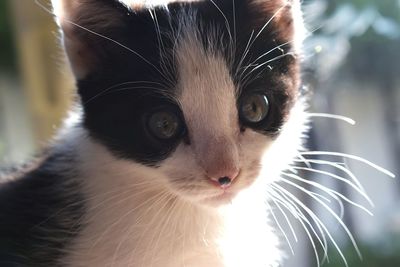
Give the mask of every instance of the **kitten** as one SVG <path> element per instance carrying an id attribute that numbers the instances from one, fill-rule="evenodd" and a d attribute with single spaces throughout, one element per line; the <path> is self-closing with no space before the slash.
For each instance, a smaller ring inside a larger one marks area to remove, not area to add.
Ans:
<path id="1" fill-rule="evenodd" d="M 53 0 L 54 11 L 62 32 L 65 50 L 75 77 L 81 106 L 79 119 L 63 131 L 42 158 L 3 183 L 0 188 L 0 266 L 86 266 L 239 267 L 278 266 L 282 258 L 278 237 L 268 222 L 267 189 L 279 179 L 280 172 L 288 167 L 301 148 L 306 119 L 299 96 L 300 78 L 299 53 L 304 32 L 299 0 L 236 0 L 174 1 L 170 3 L 150 3 L 143 1 L 90 0 Z"/>

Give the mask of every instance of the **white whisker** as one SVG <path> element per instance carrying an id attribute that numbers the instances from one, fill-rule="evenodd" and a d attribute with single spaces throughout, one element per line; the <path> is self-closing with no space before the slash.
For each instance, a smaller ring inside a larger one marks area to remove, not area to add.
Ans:
<path id="1" fill-rule="evenodd" d="M 295 53 L 293 52 L 289 52 L 282 55 L 277 56 L 260 64 L 257 65 L 250 71 L 244 76 L 243 80 L 246 80 L 247 77 L 255 71 L 264 66 L 270 63 L 285 57 L 288 56 L 295 56 Z"/>
<path id="2" fill-rule="evenodd" d="M 284 237 L 288 245 L 290 250 L 291 250 L 292 255 L 294 255 L 294 251 L 290 241 L 286 233 L 279 222 L 279 221 L 276 216 L 272 208 L 268 202 L 266 200 L 266 203 L 267 207 L 271 214 L 276 224 L 280 230 Z"/>
<path id="3" fill-rule="evenodd" d="M 156 200 L 160 200 L 158 199 L 165 197 L 166 193 L 162 191 L 162 192 L 159 193 L 155 195 L 143 202 L 139 205 L 125 213 L 124 215 L 120 217 L 107 227 L 97 239 L 93 243 L 91 248 L 93 249 L 110 230 L 119 223 L 125 218 L 140 208 L 146 205 L 147 205 L 147 203 L 151 202 L 156 199 Z M 152 206 L 153 205 L 149 206 L 152 207 Z"/>
<path id="4" fill-rule="evenodd" d="M 85 102 L 85 104 L 88 104 L 94 100 L 101 97 L 112 94 L 118 92 L 130 90 L 139 89 L 150 89 L 152 90 L 151 93 L 149 91 L 149 94 L 153 93 L 158 93 L 164 96 L 169 98 L 173 98 L 170 93 L 167 92 L 169 91 L 163 88 L 160 88 L 148 86 L 128 86 L 130 87 L 125 87 L 119 88 L 117 87 L 111 90 L 110 89 L 96 95 Z"/>
<path id="5" fill-rule="evenodd" d="M 355 125 L 356 123 L 356 121 L 348 117 L 340 115 L 324 113 L 306 113 L 306 116 L 311 117 L 315 117 L 328 118 L 343 121 L 351 125 Z"/>
<path id="6" fill-rule="evenodd" d="M 345 196 L 344 195 L 321 184 L 301 178 L 300 176 L 294 174 L 284 173 L 283 174 L 283 175 L 304 183 L 315 187 L 325 192 L 329 195 L 336 200 L 341 203 L 340 199 L 337 198 L 339 197 L 348 203 L 354 206 L 359 208 L 364 211 L 371 216 L 373 216 L 373 214 L 366 208 L 360 204 L 357 203 L 349 199 Z M 285 181 L 287 179 L 281 178 Z M 315 193 L 310 191 L 309 191 L 309 193 Z M 343 204 L 340 205 L 343 206 Z M 342 216 L 341 216 L 339 217 L 344 217 Z"/>
<path id="7" fill-rule="evenodd" d="M 372 207 L 374 206 L 372 201 L 367 194 L 363 188 L 359 188 L 356 184 L 354 184 L 350 181 L 345 178 L 335 174 L 325 171 L 314 169 L 313 168 L 293 167 L 293 168 L 310 172 L 317 173 L 334 178 L 347 184 L 352 188 L 358 192 L 364 199 L 366 199 L 371 206 Z"/>
<path id="8" fill-rule="evenodd" d="M 274 195 L 269 191 L 268 191 L 271 196 L 271 198 L 275 205 L 277 206 L 281 213 L 284 217 L 290 229 L 294 239 L 297 244 L 298 240 L 298 239 L 294 229 L 287 215 L 281 207 L 282 206 L 278 205 L 277 200 L 273 197 Z M 287 203 L 282 203 L 282 205 L 285 205 Z M 290 209 L 289 207 L 285 207 L 286 209 Z"/>
<path id="9" fill-rule="evenodd" d="M 321 240 L 319 236 L 316 232 L 314 228 L 311 224 L 308 219 L 301 211 L 292 201 L 291 204 L 296 210 L 296 215 L 293 214 L 290 208 L 289 210 L 295 217 L 300 223 L 305 231 L 308 238 L 313 248 L 313 252 L 314 252 L 318 267 L 320 266 L 320 259 L 318 253 L 317 247 L 312 236 L 308 227 L 310 227 L 311 231 L 312 231 L 314 236 L 317 238 L 324 250 L 325 251 L 324 243 Z M 282 201 L 283 201 L 281 197 L 275 196 Z M 279 189 L 275 188 L 275 190 L 279 191 Z"/>
<path id="10" fill-rule="evenodd" d="M 366 192 L 366 191 L 356 176 L 347 168 L 341 165 L 344 163 L 340 163 L 329 161 L 317 159 L 307 159 L 308 162 L 314 164 L 324 165 L 331 166 L 347 174 L 350 178 L 361 191 L 369 198 Z M 372 207 L 374 207 L 372 200 L 368 199 L 367 200 Z M 294 160 L 295 162 L 297 161 L 295 160 Z"/>
<path id="11" fill-rule="evenodd" d="M 233 43 L 233 38 L 231 33 L 230 26 L 229 22 L 226 16 L 220 8 L 214 1 L 215 0 L 209 0 L 217 9 L 223 17 L 225 21 L 226 28 L 230 38 L 231 44 Z"/>
<path id="12" fill-rule="evenodd" d="M 396 178 L 394 174 L 388 170 L 368 160 L 361 157 L 349 154 L 337 152 L 319 151 L 306 151 L 300 153 L 304 156 L 315 155 L 319 156 L 323 155 L 328 156 L 334 156 L 348 158 L 361 162 L 377 170 L 378 171 L 383 173 L 392 178 Z"/>
<path id="13" fill-rule="evenodd" d="M 255 41 L 256 41 L 261 34 L 266 28 L 276 17 L 288 4 L 289 3 L 286 3 L 275 12 L 263 26 L 259 31 L 254 38 L 253 40 L 252 37 L 254 34 L 254 29 L 251 34 L 248 42 L 244 51 L 241 59 L 239 63 L 238 68 L 236 72 L 236 75 L 241 65 L 248 54 Z M 242 75 L 240 75 L 240 79 L 238 80 L 243 80 L 242 77 Z"/>
<path id="14" fill-rule="evenodd" d="M 309 168 L 311 169 L 312 167 L 311 163 L 303 156 L 302 157 L 301 153 L 298 153 L 297 156 L 301 161 L 303 163 Z"/>
<path id="15" fill-rule="evenodd" d="M 287 3 L 280 7 L 271 17 L 263 26 L 257 34 L 254 39 L 252 43 L 253 44 L 258 38 L 261 34 L 266 28 L 273 20 L 274 19 L 278 16 L 281 11 L 289 5 L 289 2 L 287 2 Z"/>
<path id="16" fill-rule="evenodd" d="M 346 233 L 359 257 L 362 258 L 362 256 L 357 244 L 353 235 L 340 217 L 327 205 L 319 199 L 314 196 L 313 195 L 308 193 L 308 190 L 304 189 L 304 188 L 286 179 L 282 180 L 288 184 L 296 188 L 305 193 L 322 205 L 336 220 L 341 226 L 342 228 Z"/>
<path id="17" fill-rule="evenodd" d="M 328 243 L 325 236 L 323 227 L 321 228 L 322 221 L 320 221 L 315 215 L 315 217 L 310 214 L 306 211 L 310 216 L 313 221 L 321 234 L 322 240 L 307 217 L 295 203 L 276 187 L 272 187 L 271 190 L 272 195 L 276 197 L 278 201 L 282 203 L 297 220 L 303 221 L 308 225 L 324 251 L 324 259 L 327 258 L 329 262 L 328 251 Z M 305 224 L 302 224 L 304 229 Z"/>
<path id="18" fill-rule="evenodd" d="M 319 222 L 320 226 L 322 227 L 336 249 L 345 264 L 346 267 L 349 267 L 346 259 L 343 253 L 335 240 L 327 228 L 322 222 L 315 214 L 312 210 L 305 205 L 296 197 L 291 193 L 279 185 L 275 184 L 274 186 L 278 188 L 279 188 L 280 192 L 286 195 L 294 201 L 304 209 L 314 220 Z"/>

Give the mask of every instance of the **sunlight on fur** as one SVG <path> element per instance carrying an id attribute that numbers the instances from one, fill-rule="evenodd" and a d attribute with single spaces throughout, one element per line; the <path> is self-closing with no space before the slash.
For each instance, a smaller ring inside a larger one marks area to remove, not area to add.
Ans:
<path id="1" fill-rule="evenodd" d="M 393 173 L 361 157 L 338 152 L 308 151 L 305 146 L 310 120 L 318 118 L 338 120 L 354 125 L 356 121 L 341 115 L 307 112 L 307 99 L 301 95 L 301 45 L 306 35 L 299 0 L 278 0 L 138 1 L 52 0 L 53 11 L 37 0 L 38 5 L 54 16 L 60 28 L 64 48 L 75 76 L 80 102 L 67 120 L 40 163 L 15 177 L 22 183 L 10 184 L 4 202 L 11 205 L 11 210 L 21 210 L 19 191 L 25 200 L 33 200 L 32 210 L 25 205 L 24 215 L 35 217 L 20 229 L 11 216 L 4 231 L 29 233 L 18 241 L 28 243 L 23 249 L 8 247 L 6 260 L 41 266 L 54 266 L 60 264 L 77 267 L 100 266 L 183 267 L 279 267 L 285 255 L 282 243 L 286 241 L 291 252 L 295 253 L 292 243 L 298 241 L 293 219 L 302 227 L 313 249 L 318 267 L 328 258 L 328 251 L 332 246 L 348 264 L 339 244 L 324 221 L 296 193 L 303 195 L 325 210 L 348 237 L 360 257 L 357 242 L 343 221 L 344 205 L 349 204 L 372 216 L 370 209 L 320 182 L 308 178 L 306 174 L 317 174 L 341 183 L 358 194 L 372 207 L 372 201 L 354 173 L 349 169 L 344 159 L 360 162 L 392 178 Z M 30 181 L 36 188 L 34 192 L 26 181 Z M 330 167 L 338 172 L 333 172 L 319 167 Z M 16 251 L 23 256 L 16 257 Z"/>

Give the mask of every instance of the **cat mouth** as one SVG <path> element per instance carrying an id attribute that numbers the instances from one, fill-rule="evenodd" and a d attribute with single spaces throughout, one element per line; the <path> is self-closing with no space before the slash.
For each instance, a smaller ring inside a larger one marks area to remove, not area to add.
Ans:
<path id="1" fill-rule="evenodd" d="M 201 201 L 204 203 L 206 204 L 217 205 L 215 206 L 226 204 L 230 204 L 237 194 L 237 192 L 230 191 L 226 190 L 222 191 L 218 194 L 213 196 L 207 197 Z"/>

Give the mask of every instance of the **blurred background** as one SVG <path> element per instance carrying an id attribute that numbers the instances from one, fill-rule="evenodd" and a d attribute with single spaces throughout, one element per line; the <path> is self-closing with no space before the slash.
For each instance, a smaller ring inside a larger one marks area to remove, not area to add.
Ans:
<path id="1" fill-rule="evenodd" d="M 354 125 L 328 118 L 314 117 L 312 121 L 313 129 L 310 134 L 309 146 L 312 151 L 336 151 L 362 157 L 400 175 L 400 0 L 304 0 L 305 20 L 312 35 L 306 40 L 304 58 L 304 81 L 306 94 L 310 95 L 310 112 L 345 115 L 357 121 Z M 0 168 L 5 168 L 24 161 L 45 145 L 58 128 L 70 105 L 74 87 L 69 70 L 65 65 L 57 37 L 57 29 L 52 17 L 31 0 L 0 0 Z M 321 172 L 326 172 L 346 178 L 346 173 L 332 166 L 311 166 L 318 171 L 303 170 L 300 175 L 311 181 L 317 181 L 371 209 L 374 215 L 370 216 L 361 210 L 345 204 L 345 211 L 341 217 L 357 240 L 364 259 L 360 260 L 348 237 L 333 216 L 319 203 L 299 194 L 305 204 L 311 207 L 324 222 L 346 257 L 350 267 L 400 267 L 400 183 L 362 162 L 344 157 L 314 156 L 313 160 L 331 160 L 351 170 L 358 178 L 375 205 L 373 208 L 347 184 Z M 283 267 L 309 267 L 316 266 L 315 256 L 307 233 L 296 219 L 291 219 L 297 236 L 290 235 L 290 228 L 282 223 L 294 251 L 292 256 L 288 245 L 288 258 Z M 329 247 L 329 260 L 323 266 L 345 266 L 331 241 Z M 340 207 L 333 203 L 333 209 L 340 214 Z M 318 253 L 323 254 L 322 246 L 317 246 Z M 315 236 L 312 241 L 319 243 Z"/>

